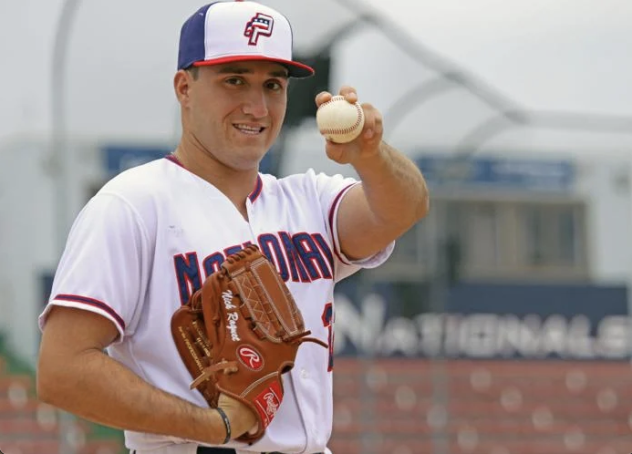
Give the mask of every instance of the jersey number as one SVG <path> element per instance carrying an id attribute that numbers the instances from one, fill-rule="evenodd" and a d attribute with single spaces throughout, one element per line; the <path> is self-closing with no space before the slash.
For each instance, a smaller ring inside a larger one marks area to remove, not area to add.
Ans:
<path id="1" fill-rule="evenodd" d="M 324 311 L 322 315 L 322 320 L 324 325 L 328 330 L 329 359 L 328 364 L 328 372 L 331 372 L 333 369 L 333 361 L 334 363 L 333 354 L 334 334 L 333 329 L 334 321 L 334 317 L 333 304 L 328 302 L 325 306 Z"/>

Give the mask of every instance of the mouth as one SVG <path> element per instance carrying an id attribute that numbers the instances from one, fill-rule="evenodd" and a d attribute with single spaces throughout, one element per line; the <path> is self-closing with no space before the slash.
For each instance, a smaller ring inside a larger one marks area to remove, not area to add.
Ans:
<path id="1" fill-rule="evenodd" d="M 237 124 L 233 124 L 233 127 L 243 134 L 250 135 L 252 136 L 261 134 L 266 128 L 266 127 L 255 125 Z"/>

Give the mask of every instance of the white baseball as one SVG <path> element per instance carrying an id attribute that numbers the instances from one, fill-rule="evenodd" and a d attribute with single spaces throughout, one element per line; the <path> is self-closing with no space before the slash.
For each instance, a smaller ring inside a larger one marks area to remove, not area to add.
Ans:
<path id="1" fill-rule="evenodd" d="M 345 100 L 344 96 L 334 96 L 328 101 L 320 105 L 316 114 L 316 119 L 319 130 L 322 135 L 333 142 L 340 143 L 346 143 L 355 139 L 361 132 L 363 128 L 365 119 L 363 109 L 359 103 L 352 104 Z"/>

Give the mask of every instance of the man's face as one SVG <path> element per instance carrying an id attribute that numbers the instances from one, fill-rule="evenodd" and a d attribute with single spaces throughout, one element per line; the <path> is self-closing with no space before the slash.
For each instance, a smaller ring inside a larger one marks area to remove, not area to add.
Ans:
<path id="1" fill-rule="evenodd" d="M 279 64 L 261 61 L 248 61 L 200 67 L 197 80 L 189 74 L 190 81 L 188 102 L 183 112 L 185 116 L 185 134 L 191 134 L 193 140 L 199 144 L 203 150 L 227 166 L 239 170 L 250 169 L 257 166 L 279 134 L 286 113 L 288 78 L 286 68 Z"/>

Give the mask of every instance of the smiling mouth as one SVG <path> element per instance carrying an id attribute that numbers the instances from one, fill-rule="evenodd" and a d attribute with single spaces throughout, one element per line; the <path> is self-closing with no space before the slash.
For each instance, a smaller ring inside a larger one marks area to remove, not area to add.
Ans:
<path id="1" fill-rule="evenodd" d="M 256 135 L 261 133 L 266 129 L 265 127 L 257 126 L 251 126 L 240 124 L 234 124 L 233 126 L 239 131 L 245 134 L 252 135 Z"/>

